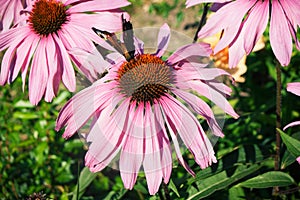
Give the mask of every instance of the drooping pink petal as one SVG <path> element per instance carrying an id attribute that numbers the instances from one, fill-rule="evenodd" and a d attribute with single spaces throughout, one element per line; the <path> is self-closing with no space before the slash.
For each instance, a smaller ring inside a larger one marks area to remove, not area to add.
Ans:
<path id="1" fill-rule="evenodd" d="M 164 159 L 161 155 L 165 150 L 162 148 L 166 147 L 161 143 L 162 141 L 161 135 L 162 131 L 159 126 L 157 127 L 154 120 L 154 114 L 152 111 L 151 105 L 148 101 L 145 106 L 144 127 L 144 145 L 145 143 L 144 152 L 144 157 L 143 166 L 147 182 L 148 188 L 150 195 L 154 195 L 158 190 L 160 186 L 162 179 L 163 174 L 162 171 L 163 168 L 161 160 Z"/>
<path id="2" fill-rule="evenodd" d="M 178 70 L 180 70 L 180 71 L 176 77 L 177 81 L 181 81 L 185 82 L 186 81 L 198 79 L 199 80 L 210 80 L 214 79 L 219 76 L 224 75 L 228 75 L 230 74 L 221 69 L 217 68 L 206 68 L 201 66 L 206 66 L 207 64 L 192 63 L 186 62 L 188 63 L 184 63 Z"/>
<path id="3" fill-rule="evenodd" d="M 295 0 L 291 0 L 289 1 L 280 1 L 280 4 L 285 12 L 286 17 L 289 27 L 289 29 L 295 43 L 297 49 L 300 50 L 300 43 L 297 37 L 297 27 L 300 26 L 300 15 L 299 11 L 300 7 L 300 1 Z"/>
<path id="4" fill-rule="evenodd" d="M 268 23 L 269 15 L 269 0 L 264 0 L 266 1 L 258 1 L 248 15 L 248 16 L 243 25 L 243 29 L 245 29 L 244 48 L 246 52 L 246 54 L 249 54 L 253 49 L 255 45 L 258 41 L 265 30 Z"/>
<path id="5" fill-rule="evenodd" d="M 283 130 L 285 130 L 290 127 L 298 125 L 300 125 L 300 121 L 296 121 L 291 123 L 290 123 L 283 128 Z"/>
<path id="6" fill-rule="evenodd" d="M 138 38 L 136 37 L 134 37 L 134 44 L 136 52 L 137 53 L 141 54 L 139 55 L 144 54 L 144 42 Z"/>
<path id="7" fill-rule="evenodd" d="M 211 16 L 201 30 L 198 35 L 199 38 L 202 38 L 216 34 L 224 30 L 224 33 L 221 39 L 218 43 L 214 49 L 214 53 L 218 53 L 221 50 L 228 46 L 234 39 L 238 33 L 240 26 L 245 15 L 255 2 L 256 1 L 241 0 L 237 1 L 234 1 L 227 4 L 218 10 L 215 14 Z"/>
<path id="8" fill-rule="evenodd" d="M 24 92 L 25 86 L 27 73 L 30 63 L 32 57 L 40 40 L 40 38 L 35 35 L 31 35 L 33 34 L 27 36 L 27 41 L 25 42 L 24 40 L 25 45 L 27 44 L 29 45 L 30 43 L 31 47 L 30 50 L 28 54 L 27 60 L 26 64 L 24 61 L 24 64 L 21 69 L 22 85 L 22 89 Z"/>
<path id="9" fill-rule="evenodd" d="M 136 105 L 131 103 L 131 108 L 128 112 L 134 112 L 132 120 L 125 135 L 124 142 L 121 153 L 119 162 L 120 168 L 120 172 L 122 180 L 124 184 L 124 187 L 128 189 L 132 189 L 136 181 L 137 176 L 144 158 L 143 150 L 144 148 L 144 113 L 143 115 L 144 106 L 140 103 L 135 110 Z"/>
<path id="10" fill-rule="evenodd" d="M 206 118 L 206 120 L 209 126 L 212 130 L 213 134 L 217 136 L 222 137 L 224 136 L 220 127 L 215 118 L 213 113 L 211 109 L 203 100 L 196 96 L 188 92 L 183 91 L 178 89 L 174 89 L 173 92 L 190 105 L 193 110 L 197 113 Z"/>
<path id="11" fill-rule="evenodd" d="M 34 55 L 33 59 L 29 76 L 29 98 L 30 102 L 34 105 L 37 105 L 44 95 L 47 84 L 49 74 L 48 73 L 48 64 L 46 56 L 46 41 L 45 39 L 41 39 L 37 47 L 35 55 Z"/>
<path id="12" fill-rule="evenodd" d="M 168 46 L 168 44 L 170 40 L 170 30 L 169 26 L 165 23 L 160 29 L 158 36 L 158 38 L 157 43 L 158 41 L 157 48 L 157 52 L 154 54 L 158 57 L 161 57 L 164 53 Z"/>
<path id="13" fill-rule="evenodd" d="M 16 34 L 13 30 L 13 29 L 0 34 L 0 51 L 1 51 L 8 47 L 9 47 L 3 57 L 2 63 L 1 64 L 0 81 L 0 85 L 3 85 L 7 83 L 5 82 L 12 82 L 12 74 L 15 68 L 16 68 L 15 64 L 16 64 L 14 59 L 16 59 L 16 50 L 20 44 L 21 42 L 22 44 L 23 37 L 27 37 L 28 32 L 26 28 L 15 28 L 16 32 Z M 3 45 L 2 47 L 3 49 L 1 50 L 1 45 Z M 19 33 L 21 35 L 15 35 Z M 14 36 L 16 38 L 14 38 L 10 36 Z"/>
<path id="14" fill-rule="evenodd" d="M 57 89 L 58 89 L 60 81 L 60 79 L 56 79 L 56 76 L 60 74 L 59 72 L 60 70 L 57 61 L 57 57 L 56 46 L 51 34 L 46 38 L 44 39 L 46 40 L 45 42 L 47 45 L 47 51 L 45 52 L 46 54 L 48 70 L 49 75 L 48 79 L 47 84 L 45 95 L 45 99 L 47 102 L 51 102 L 53 98 L 54 97 L 55 97 Z"/>
<path id="15" fill-rule="evenodd" d="M 161 112 L 164 119 L 163 118 L 163 123 L 167 124 L 166 125 L 172 140 L 172 144 L 173 143 L 176 155 L 177 158 L 180 164 L 184 167 L 187 172 L 193 176 L 195 176 L 195 174 L 191 168 L 188 165 L 183 158 L 182 154 L 180 150 L 180 146 L 178 140 L 176 136 L 176 130 L 174 126 L 172 127 L 170 123 L 168 121 L 168 117 L 161 105 L 158 110 Z"/>
<path id="16" fill-rule="evenodd" d="M 206 81 L 206 84 L 210 86 L 210 87 L 214 89 L 225 96 L 227 95 L 230 96 L 232 92 L 232 89 L 228 86 L 225 84 L 215 80 L 208 80 L 210 81 Z"/>
<path id="17" fill-rule="evenodd" d="M 195 43 L 193 44 L 185 45 L 174 52 L 168 59 L 168 63 L 172 65 L 178 62 L 187 58 L 195 55 L 198 56 L 209 56 L 212 52 L 212 51 L 209 44 L 205 43 Z"/>
<path id="18" fill-rule="evenodd" d="M 245 50 L 244 49 L 244 38 L 242 37 L 247 37 L 243 34 L 240 34 L 232 44 L 231 43 L 228 50 L 229 60 L 228 62 L 229 68 L 232 68 L 238 65 L 238 64 L 241 60 L 246 54 Z M 243 29 L 242 33 L 245 33 Z"/>
<path id="19" fill-rule="evenodd" d="M 58 62 L 63 63 L 61 64 L 63 67 L 62 76 L 62 80 L 67 89 L 71 92 L 74 92 L 76 88 L 75 72 L 74 71 L 71 61 L 63 43 L 62 42 L 61 38 L 65 37 L 62 33 L 61 35 L 59 31 L 58 33 L 60 38 L 59 38 L 54 34 L 52 35 L 54 40 L 59 48 L 60 52 L 60 57 L 58 57 Z"/>
<path id="20" fill-rule="evenodd" d="M 155 120 L 156 125 L 155 126 L 157 129 L 160 128 L 160 130 L 157 130 L 158 134 L 158 140 L 161 147 L 161 160 L 162 172 L 164 180 L 164 183 L 168 184 L 171 175 L 172 167 L 172 155 L 169 138 L 165 127 L 165 121 L 163 118 L 161 109 L 158 103 L 156 103 L 153 105 L 153 109 Z M 182 157 L 180 153 L 181 159 Z"/>
<path id="21" fill-rule="evenodd" d="M 161 97 L 161 103 L 162 107 L 168 118 L 169 123 L 172 123 L 176 129 L 184 143 L 188 148 L 194 156 L 195 160 L 200 166 L 202 169 L 207 167 L 213 163 L 211 162 L 216 162 L 216 159 L 214 155 L 214 151 L 211 144 L 201 126 L 193 114 L 183 105 L 179 101 L 172 97 L 173 96 L 168 95 L 168 97 Z"/>
<path id="22" fill-rule="evenodd" d="M 296 159 L 299 164 L 300 164 L 300 156 L 298 157 L 296 158 L 298 159 Z"/>
<path id="23" fill-rule="evenodd" d="M 10 30 L 0 33 L 0 51 L 2 51 L 4 50 L 13 44 L 21 42 L 28 34 L 29 36 L 30 30 L 28 27 L 15 27 L 17 28 L 8 29 Z"/>
<path id="24" fill-rule="evenodd" d="M 80 70 L 82 70 L 85 75 L 89 75 L 90 73 L 90 77 L 94 80 L 97 79 L 99 74 L 102 74 L 105 70 L 109 68 L 110 64 L 106 61 L 103 58 L 96 48 L 90 51 L 87 51 L 83 49 L 77 48 L 73 48 L 68 52 L 72 55 L 77 57 L 76 58 L 78 61 L 78 63 L 81 63 L 84 67 L 79 66 Z"/>
<path id="25" fill-rule="evenodd" d="M 121 146 L 123 145 L 123 140 L 125 132 L 127 128 L 128 122 L 128 113 L 129 101 L 125 100 L 114 112 L 115 108 L 114 104 L 108 104 L 108 107 L 104 108 L 101 112 L 96 122 L 93 126 L 88 135 L 86 139 L 87 142 L 90 143 L 89 149 L 87 153 L 85 161 L 87 166 L 92 170 L 90 171 L 100 170 L 107 166 L 119 151 Z M 98 140 L 99 137 L 102 140 Z"/>
<path id="26" fill-rule="evenodd" d="M 288 91 L 299 96 L 300 96 L 300 82 L 296 82 L 292 83 L 288 83 L 287 86 L 287 91 Z"/>
<path id="27" fill-rule="evenodd" d="M 234 110 L 224 96 L 217 91 L 213 89 L 206 84 L 200 81 L 189 81 L 189 82 L 182 84 L 184 83 L 176 83 L 176 86 L 183 90 L 187 89 L 191 89 L 196 91 L 200 94 L 206 97 L 216 104 L 219 107 L 234 118 L 238 118 L 239 116 Z"/>
<path id="28" fill-rule="evenodd" d="M 270 43 L 273 51 L 276 57 L 282 66 L 285 66 L 289 64 L 292 52 L 292 40 L 291 33 L 287 30 L 289 30 L 289 26 L 285 15 L 279 2 L 280 1 L 272 1 L 271 21 L 270 22 Z"/>
<path id="29" fill-rule="evenodd" d="M 89 1 L 83 2 L 79 4 L 75 5 L 70 8 L 69 9 L 70 12 L 74 13 L 92 11 L 96 12 L 98 11 L 102 11 L 111 10 L 130 5 L 130 3 L 126 0 L 110 1 L 112 0 L 92 0 L 94 1 Z M 71 0 L 70 2 L 67 3 L 71 3 Z"/>
<path id="30" fill-rule="evenodd" d="M 102 85 L 100 81 L 96 81 L 92 86 L 81 91 L 77 95 L 70 99 L 60 112 L 56 122 L 56 130 L 60 130 L 63 126 L 67 126 L 63 135 L 64 138 L 68 138 L 72 136 L 78 129 L 82 127 L 91 116 L 97 110 L 107 103 L 110 98 L 112 98 L 113 92 L 109 91 L 115 87 L 114 83 L 103 84 Z"/>

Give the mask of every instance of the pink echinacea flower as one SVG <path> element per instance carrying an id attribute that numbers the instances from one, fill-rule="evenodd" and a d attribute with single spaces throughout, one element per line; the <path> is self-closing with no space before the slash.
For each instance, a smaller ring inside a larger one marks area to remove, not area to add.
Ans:
<path id="1" fill-rule="evenodd" d="M 70 51 L 74 48 L 80 48 L 86 50 L 94 49 L 93 42 L 103 43 L 100 38 L 95 35 L 91 28 L 95 26 L 107 31 L 113 32 L 121 29 L 122 25 L 120 18 L 122 13 L 118 8 L 126 6 L 130 3 L 124 0 L 109 1 L 111 0 L 34 0 L 28 2 L 27 8 L 23 11 L 25 23 L 24 25 L 16 26 L 0 34 L 0 51 L 6 50 L 1 64 L 0 85 L 13 82 L 21 70 L 23 85 L 23 89 L 25 84 L 28 71 L 29 69 L 29 99 L 32 104 L 36 105 L 44 97 L 46 101 L 50 102 L 57 93 L 61 80 L 69 91 L 74 92 L 76 87 L 75 78 L 75 72 L 73 68 L 73 63 L 77 66 L 79 71 L 83 73 L 90 80 L 97 77 L 98 69 L 93 69 L 85 68 L 80 62 L 76 55 L 72 55 Z"/>
<path id="2" fill-rule="evenodd" d="M 288 91 L 298 96 L 300 96 L 300 82 L 296 82 L 292 83 L 288 83 L 287 86 L 287 91 Z M 300 121 L 296 121 L 294 122 L 293 122 L 285 126 L 283 129 L 284 130 L 288 128 L 293 126 L 300 125 Z"/>
<path id="3" fill-rule="evenodd" d="M 73 135 L 92 118 L 92 123 L 85 138 L 90 147 L 85 157 L 85 164 L 93 173 L 104 169 L 120 152 L 119 169 L 125 188 L 132 189 L 136 181 L 141 166 L 145 173 L 149 192 L 152 196 L 157 192 L 162 181 L 168 183 L 172 168 L 171 140 L 173 144 L 177 159 L 189 173 L 194 174 L 184 160 L 180 150 L 178 136 L 193 155 L 196 162 L 202 169 L 207 167 L 216 161 L 212 145 L 200 124 L 194 113 L 203 117 L 207 122 L 214 135 L 222 137 L 223 133 L 210 107 L 195 92 L 206 97 L 234 117 L 239 117 L 224 96 L 231 92 L 230 88 L 223 84 L 216 81 L 215 77 L 229 74 L 218 68 L 207 68 L 207 64 L 202 63 L 199 55 L 207 57 L 211 54 L 210 45 L 202 43 L 186 45 L 178 49 L 164 61 L 161 57 L 165 52 L 170 39 L 170 31 L 169 26 L 165 24 L 161 28 L 158 35 L 157 51 L 153 54 L 144 53 L 143 44 L 139 39 L 134 38 L 135 51 L 132 59 L 126 59 L 119 53 L 115 52 L 107 55 L 110 65 L 107 74 L 87 88 L 83 90 L 70 99 L 60 112 L 56 124 L 56 131 L 66 126 L 63 137 L 68 138 Z"/>
<path id="4" fill-rule="evenodd" d="M 190 0 L 186 2 L 187 7 L 200 3 L 209 2 L 222 3 L 226 2 L 206 23 L 198 34 L 199 38 L 203 38 L 217 33 L 224 30 L 222 37 L 213 52 L 216 53 L 229 46 L 229 64 L 231 68 L 237 65 L 237 64 L 245 54 L 248 55 L 253 50 L 254 46 L 262 35 L 266 28 L 270 17 L 270 30 L 269 28 L 270 43 L 275 56 L 282 66 L 288 65 L 290 61 L 293 47 L 292 42 L 292 38 L 294 41 L 298 50 L 300 49 L 300 45 L 297 36 L 297 28 L 300 24 L 300 1 L 296 0 L 234 0 L 236 1 L 228 0 Z"/>

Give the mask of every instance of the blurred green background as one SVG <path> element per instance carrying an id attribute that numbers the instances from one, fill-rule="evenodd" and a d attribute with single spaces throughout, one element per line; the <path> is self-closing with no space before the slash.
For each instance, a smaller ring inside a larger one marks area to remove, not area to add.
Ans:
<path id="1" fill-rule="evenodd" d="M 273 170 L 274 166 L 275 140 L 275 103 L 276 81 L 275 60 L 266 35 L 265 40 L 267 46 L 262 50 L 251 54 L 247 59 L 248 70 L 244 76 L 246 81 L 242 83 L 229 84 L 233 90 L 233 94 L 229 99 L 234 108 L 240 116 L 239 120 L 226 119 L 223 131 L 226 135 L 214 146 L 219 161 L 211 167 L 204 170 L 200 169 L 188 152 L 184 156 L 192 168 L 197 174 L 195 178 L 191 177 L 182 167 L 175 162 L 170 183 L 166 186 L 169 190 L 161 189 L 154 197 L 148 194 L 145 178 L 143 174 L 139 175 L 137 183 L 132 191 L 125 190 L 118 172 L 108 167 L 98 174 L 92 174 L 84 168 L 84 157 L 86 150 L 83 144 L 77 135 L 66 141 L 62 137 L 62 133 L 54 130 L 56 118 L 60 109 L 72 95 L 62 88 L 52 103 L 41 102 L 35 107 L 28 102 L 28 92 L 26 87 L 23 93 L 20 77 L 12 85 L 0 86 L 0 195 L 0 199 L 25 199 L 35 193 L 44 194 L 44 199 L 76 199 L 78 194 L 78 199 L 164 199 L 168 196 L 172 199 L 268 199 L 272 198 L 272 187 L 259 188 L 257 184 L 243 184 L 244 181 Z M 183 1 L 175 0 L 159 1 L 131 0 L 133 4 L 125 9 L 131 14 L 131 21 L 136 28 L 147 26 L 160 26 L 165 22 L 169 22 L 171 29 L 193 36 L 196 30 L 202 11 L 201 5 L 186 9 Z M 290 65 L 282 69 L 283 96 L 282 103 L 282 126 L 300 119 L 300 97 L 286 92 L 286 86 L 288 82 L 300 81 L 300 53 L 295 51 Z M 299 187 L 300 175 L 300 167 L 293 155 L 286 151 L 286 147 L 282 144 L 281 153 L 281 169 L 284 174 L 278 178 L 290 183 L 282 185 L 278 199 L 300 199 Z M 288 134 L 300 139 L 299 126 L 288 129 Z M 290 176 L 294 180 L 288 180 Z M 77 184 L 80 179 L 80 185 Z"/>

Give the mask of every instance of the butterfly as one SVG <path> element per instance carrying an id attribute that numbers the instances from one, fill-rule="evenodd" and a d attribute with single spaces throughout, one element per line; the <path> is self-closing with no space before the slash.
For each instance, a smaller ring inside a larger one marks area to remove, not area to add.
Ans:
<path id="1" fill-rule="evenodd" d="M 131 23 L 131 22 L 126 20 L 122 14 L 122 21 L 123 41 L 125 42 L 121 42 L 117 37 L 115 33 L 111 33 L 106 31 L 100 30 L 94 27 L 92 27 L 92 30 L 99 36 L 104 39 L 108 43 L 112 46 L 120 53 L 125 57 L 127 61 L 128 61 L 134 58 L 135 51 L 133 31 L 133 27 Z"/>

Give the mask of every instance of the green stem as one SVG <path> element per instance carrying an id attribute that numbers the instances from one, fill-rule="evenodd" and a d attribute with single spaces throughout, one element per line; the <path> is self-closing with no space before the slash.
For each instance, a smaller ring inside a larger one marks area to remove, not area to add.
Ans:
<path id="1" fill-rule="evenodd" d="M 281 102 L 282 96 L 281 92 L 282 88 L 281 77 L 281 66 L 279 62 L 277 62 L 276 67 L 276 72 L 277 78 L 276 83 L 276 143 L 274 165 L 274 170 L 276 171 L 280 170 L 280 153 L 281 139 L 279 131 L 277 129 L 281 129 Z M 279 191 L 279 187 L 274 187 L 274 192 L 275 196 Z"/>
<path id="2" fill-rule="evenodd" d="M 209 5 L 210 4 L 206 3 L 204 5 L 203 13 L 200 20 L 199 25 L 194 37 L 193 42 L 194 43 L 196 43 L 198 39 L 198 34 L 203 26 L 206 22 L 207 14 L 209 9 Z"/>
<path id="3" fill-rule="evenodd" d="M 164 191 L 165 199 L 167 200 L 171 200 L 171 198 L 169 192 L 168 186 L 163 182 L 162 185 Z"/>

